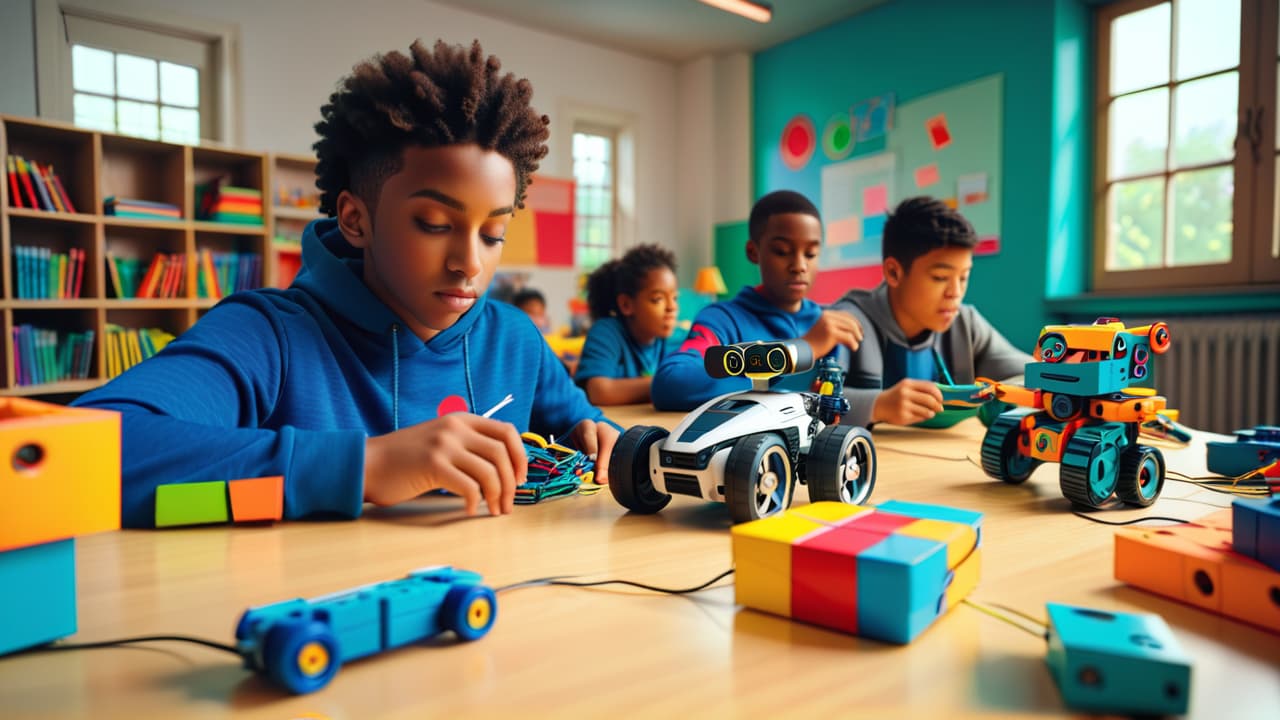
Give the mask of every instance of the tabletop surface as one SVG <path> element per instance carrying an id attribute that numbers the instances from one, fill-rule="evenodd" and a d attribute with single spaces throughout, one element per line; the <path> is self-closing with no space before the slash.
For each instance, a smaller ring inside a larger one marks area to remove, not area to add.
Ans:
<path id="1" fill-rule="evenodd" d="M 499 591 L 497 623 L 487 637 L 461 644 L 446 636 L 344 665 L 328 687 L 310 696 L 290 696 L 241 667 L 234 656 L 193 645 L 171 643 L 15 656 L 0 659 L 0 717 L 187 717 L 338 718 L 470 716 L 724 716 L 995 717 L 1068 715 L 1044 662 L 1045 642 L 961 604 L 906 646 L 886 645 L 734 606 L 732 576 L 706 591 L 679 597 L 614 586 L 597 589 L 541 586 Z M 464 516 L 457 498 L 434 495 L 392 508 L 367 508 L 361 520 L 112 532 L 77 539 L 79 631 L 67 641 L 86 642 L 146 634 L 185 634 L 233 644 L 235 623 L 246 608 L 296 597 L 307 598 L 404 575 L 415 568 L 443 563 L 480 572 L 493 588 L 549 576 L 631 580 L 672 588 L 695 587 L 731 567 L 729 521 L 725 506 L 677 496 L 660 514 L 628 514 L 607 491 L 524 506 L 501 518 Z M 1280 644 L 1276 635 L 1125 586 L 1112 578 L 1114 528 L 1076 517 L 1059 491 L 1056 465 L 1043 465 L 1021 486 L 990 480 L 976 464 L 983 427 L 973 418 L 945 431 L 878 427 L 873 436 L 879 465 L 873 503 L 893 499 L 949 505 L 984 512 L 982 578 L 972 597 L 1043 617 L 1045 601 L 1163 615 L 1194 662 L 1190 718 L 1280 717 Z M 1096 513 L 1109 521 L 1159 515 L 1190 520 L 1229 505 L 1229 497 L 1170 480 L 1154 507 Z M 1166 453 L 1170 469 L 1204 474 L 1203 434 L 1187 448 L 1152 440 Z M 631 405 L 608 413 L 626 427 L 639 422 L 673 427 L 683 416 Z M 800 488 L 795 505 L 809 501 Z"/>

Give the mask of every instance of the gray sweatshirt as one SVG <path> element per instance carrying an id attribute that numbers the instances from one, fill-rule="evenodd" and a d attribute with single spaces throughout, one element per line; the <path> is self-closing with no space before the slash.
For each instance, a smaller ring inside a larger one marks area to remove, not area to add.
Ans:
<path id="1" fill-rule="evenodd" d="M 962 304 L 950 328 L 942 333 L 927 332 L 914 343 L 909 342 L 892 313 L 886 285 L 882 284 L 873 290 L 851 290 L 829 308 L 852 314 L 863 326 L 863 340 L 858 350 L 853 353 L 847 368 L 844 393 L 852 408 L 842 419 L 842 423 L 867 426 L 875 400 L 882 390 L 886 353 L 891 343 L 910 351 L 933 348 L 938 350 L 949 371 L 953 382 L 959 384 L 973 383 L 977 376 L 1006 380 L 1023 374 L 1026 363 L 1033 361 L 1031 356 L 1017 349 L 992 326 L 972 305 Z"/>

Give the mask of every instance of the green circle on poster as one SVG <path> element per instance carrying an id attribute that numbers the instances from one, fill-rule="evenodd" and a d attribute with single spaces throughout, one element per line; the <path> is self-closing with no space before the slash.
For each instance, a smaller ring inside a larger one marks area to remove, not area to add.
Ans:
<path id="1" fill-rule="evenodd" d="M 854 146 L 852 129 L 849 117 L 845 114 L 838 114 L 831 117 L 824 128 L 823 137 L 823 150 L 829 160 L 840 160 L 849 156 Z"/>

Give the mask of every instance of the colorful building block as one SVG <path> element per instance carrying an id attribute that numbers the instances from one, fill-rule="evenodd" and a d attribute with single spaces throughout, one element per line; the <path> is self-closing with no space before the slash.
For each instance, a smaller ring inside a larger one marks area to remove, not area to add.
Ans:
<path id="1" fill-rule="evenodd" d="M 1158 615 L 1112 612 L 1052 603 L 1047 603 L 1049 620 L 1047 663 L 1067 706 L 1076 710 L 1121 714 L 1161 715 L 1186 713 L 1190 693 L 1192 663 L 1165 622 Z"/>
<path id="2" fill-rule="evenodd" d="M 0 626 L 0 655 L 33 646 L 48 643 L 75 632 L 77 627 L 74 539 L 67 539 L 0 552 Z"/>
<path id="3" fill-rule="evenodd" d="M 1280 596 L 1280 573 L 1232 550 L 1232 509 L 1214 513 L 1193 523 L 1159 528 L 1121 529 L 1116 532 L 1114 574 L 1117 579 L 1148 591 L 1235 619 L 1280 632 L 1280 604 L 1274 600 Z"/>
<path id="4" fill-rule="evenodd" d="M 0 552 L 118 528 L 120 524 L 120 420 L 117 412 L 67 407 L 21 398 L 4 398 L 0 400 L 0 443 L 5 459 L 0 465 Z"/>
<path id="5" fill-rule="evenodd" d="M 1280 499 L 1257 499 L 1235 498 L 1232 505 L 1232 519 L 1233 525 L 1232 538 L 1233 548 L 1237 553 L 1256 559 L 1274 570 L 1280 571 Z"/>
<path id="6" fill-rule="evenodd" d="M 257 478 L 232 480 L 228 484 L 232 519 L 237 522 L 272 521 L 282 519 L 284 490 L 283 475 Z"/>
<path id="7" fill-rule="evenodd" d="M 227 522 L 229 518 L 226 480 L 205 482 L 168 484 L 158 486 L 156 490 L 155 515 L 155 527 L 167 527 Z"/>
<path id="8" fill-rule="evenodd" d="M 887 642 L 908 643 L 977 585 L 981 514 L 938 506 L 889 501 L 876 508 L 822 501 L 732 528 L 736 602 L 747 607 Z"/>

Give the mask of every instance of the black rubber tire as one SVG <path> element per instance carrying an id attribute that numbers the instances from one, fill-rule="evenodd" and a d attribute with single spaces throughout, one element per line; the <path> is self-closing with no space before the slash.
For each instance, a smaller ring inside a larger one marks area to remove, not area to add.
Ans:
<path id="1" fill-rule="evenodd" d="M 825 428 L 814 438 L 806 462 L 806 478 L 811 502 L 833 501 L 856 505 L 864 504 L 870 497 L 874 489 L 877 461 L 871 435 L 865 428 L 849 425 L 838 425 Z"/>
<path id="2" fill-rule="evenodd" d="M 1122 451 L 1120 463 L 1119 477 L 1116 488 L 1116 496 L 1127 504 L 1138 507 L 1147 507 L 1154 503 L 1162 491 L 1165 479 L 1165 461 L 1159 449 L 1143 445 L 1129 445 Z"/>
<path id="3" fill-rule="evenodd" d="M 796 474 L 787 446 L 781 437 L 773 433 L 758 433 L 741 438 L 730 452 L 725 467 L 725 495 L 731 518 L 735 524 L 752 521 L 778 513 L 790 506 L 794 489 Z M 760 487 L 762 479 L 776 484 L 762 493 Z"/>
<path id="4" fill-rule="evenodd" d="M 652 514 L 661 510 L 669 503 L 671 496 L 655 489 L 650 476 L 649 459 L 651 445 L 667 437 L 670 433 L 666 429 L 654 426 L 637 425 L 628 429 L 616 443 L 609 462 L 609 481 L 608 486 L 616 501 L 630 511 L 642 514 Z"/>
<path id="5" fill-rule="evenodd" d="M 1099 509 L 1115 493 L 1120 467 L 1119 451 L 1110 443 L 1104 443 L 1098 434 L 1089 428 L 1081 428 L 1069 440 L 1061 461 L 1059 478 L 1062 494 L 1076 505 L 1090 509 Z M 1106 455 L 1112 456 L 1108 466 Z M 1099 482 L 1091 481 L 1096 474 Z"/>
<path id="6" fill-rule="evenodd" d="M 991 477 L 1009 484 L 1022 484 L 1042 462 L 1037 459 L 1021 455 L 1018 450 L 1018 432 L 1023 414 L 1001 414 L 994 419 L 984 437 L 981 448 L 982 469 Z"/>

